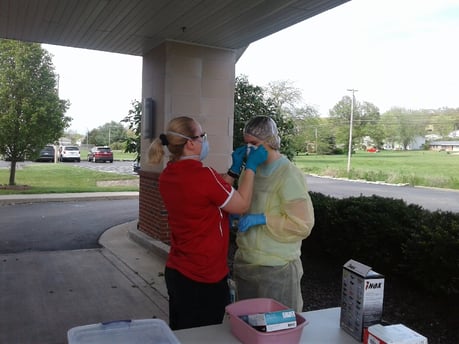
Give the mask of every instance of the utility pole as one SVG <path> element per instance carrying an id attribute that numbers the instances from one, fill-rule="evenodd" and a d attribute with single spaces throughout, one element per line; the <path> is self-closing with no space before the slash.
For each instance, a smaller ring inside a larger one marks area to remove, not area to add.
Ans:
<path id="1" fill-rule="evenodd" d="M 315 152 L 317 156 L 318 152 L 318 148 L 317 144 L 318 144 L 317 140 L 318 136 L 317 127 L 315 127 Z"/>
<path id="2" fill-rule="evenodd" d="M 358 91 L 359 90 L 353 89 L 348 89 L 346 90 L 352 92 L 351 106 L 350 121 L 349 137 L 348 154 L 347 169 L 347 173 L 349 176 L 351 162 L 352 144 L 352 137 L 353 123 L 354 103 L 354 93 Z"/>

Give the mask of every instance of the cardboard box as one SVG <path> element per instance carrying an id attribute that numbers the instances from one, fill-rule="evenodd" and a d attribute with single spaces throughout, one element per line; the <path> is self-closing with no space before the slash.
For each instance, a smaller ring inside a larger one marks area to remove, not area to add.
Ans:
<path id="1" fill-rule="evenodd" d="M 353 260 L 349 260 L 343 267 L 340 324 L 341 328 L 359 341 L 363 340 L 364 329 L 370 326 L 381 322 L 383 308 L 384 288 L 384 276 L 375 272 L 368 266 Z"/>
<path id="2" fill-rule="evenodd" d="M 254 328 L 263 332 L 270 332 L 282 330 L 287 329 L 295 328 L 297 324 L 294 310 L 290 309 L 286 309 L 286 310 L 270 312 L 253 314 L 246 315 L 240 317 L 245 321 Z"/>
<path id="3" fill-rule="evenodd" d="M 364 340 L 364 344 L 428 344 L 427 338 L 421 335 L 407 327 L 402 324 L 383 326 L 379 324 L 369 326 L 365 333 Z"/>

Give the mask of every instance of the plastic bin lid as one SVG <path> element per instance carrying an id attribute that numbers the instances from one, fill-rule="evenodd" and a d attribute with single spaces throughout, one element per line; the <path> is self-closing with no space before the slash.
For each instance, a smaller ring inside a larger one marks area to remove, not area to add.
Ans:
<path id="1" fill-rule="evenodd" d="M 142 319 L 138 320 L 125 320 L 87 325 L 75 327 L 67 331 L 68 344 L 122 344 L 129 343 L 135 344 L 139 343 L 172 344 L 181 344 L 164 320 L 158 319 Z"/>

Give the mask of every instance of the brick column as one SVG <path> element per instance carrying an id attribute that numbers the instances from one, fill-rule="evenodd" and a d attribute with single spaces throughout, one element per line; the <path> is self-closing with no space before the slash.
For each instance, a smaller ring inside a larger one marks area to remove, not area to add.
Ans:
<path id="1" fill-rule="evenodd" d="M 139 216 L 138 229 L 155 239 L 163 242 L 170 245 L 170 233 L 168 227 L 168 216 L 159 191 L 159 173 L 155 172 L 144 171 L 140 170 L 139 173 L 140 182 L 139 187 Z"/>

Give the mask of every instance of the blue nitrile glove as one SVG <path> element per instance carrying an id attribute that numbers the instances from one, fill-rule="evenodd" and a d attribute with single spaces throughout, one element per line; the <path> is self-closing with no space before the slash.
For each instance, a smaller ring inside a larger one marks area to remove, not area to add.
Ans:
<path id="1" fill-rule="evenodd" d="M 238 224 L 239 232 L 245 232 L 251 227 L 258 225 L 262 225 L 266 224 L 266 216 L 263 214 L 248 214 L 241 217 L 240 218 Z"/>
<path id="2" fill-rule="evenodd" d="M 261 145 L 257 147 L 250 147 L 250 151 L 247 160 L 246 165 L 246 169 L 250 169 L 255 173 L 258 166 L 266 161 L 268 156 L 268 153 L 265 148 Z"/>
<path id="3" fill-rule="evenodd" d="M 229 170 L 234 173 L 238 175 L 240 175 L 242 168 L 243 163 L 243 159 L 244 159 L 246 154 L 247 146 L 243 146 L 239 147 L 235 150 L 233 151 L 232 156 L 233 163 Z"/>

